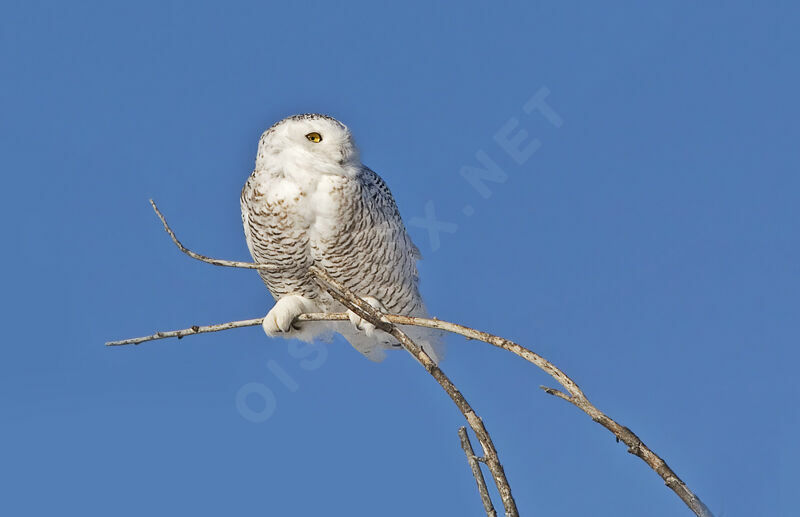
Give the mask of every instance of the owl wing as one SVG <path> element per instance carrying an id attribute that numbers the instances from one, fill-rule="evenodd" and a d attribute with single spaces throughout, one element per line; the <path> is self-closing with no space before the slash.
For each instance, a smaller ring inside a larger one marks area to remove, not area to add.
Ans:
<path id="1" fill-rule="evenodd" d="M 394 199 L 387 185 L 375 172 L 364 166 L 351 181 L 341 215 L 340 228 L 333 239 L 312 244 L 315 261 L 357 294 L 364 297 L 372 297 L 380 301 L 389 312 L 417 316 L 423 315 L 425 310 L 418 288 L 418 273 L 415 262 L 420 258 L 419 250 L 413 243 L 407 232 Z"/>
<path id="2" fill-rule="evenodd" d="M 364 214 L 359 218 L 367 222 L 354 248 L 364 250 L 364 261 L 360 263 L 360 278 L 355 281 L 356 287 L 350 287 L 359 295 L 373 297 L 380 301 L 387 312 L 411 316 L 426 317 L 427 313 L 418 289 L 418 274 L 416 263 L 421 257 L 419 250 L 412 241 L 405 227 L 394 199 L 387 185 L 378 174 L 364 166 L 358 178 Z M 341 332 L 352 345 L 373 360 L 380 361 L 383 356 L 382 349 L 399 346 L 394 339 L 381 339 L 379 335 L 370 339 L 361 332 L 355 332 L 345 327 Z M 408 327 L 403 330 L 437 362 L 444 357 L 444 343 L 441 333 L 434 330 L 418 327 Z"/>
<path id="3" fill-rule="evenodd" d="M 396 221 L 402 230 L 402 238 L 409 252 L 414 260 L 422 260 L 422 255 L 418 248 L 413 242 L 407 232 L 400 215 L 399 210 L 388 186 L 380 176 L 365 165 L 362 169 L 362 183 L 367 185 L 367 190 L 372 193 L 375 204 L 384 213 L 388 220 Z"/>

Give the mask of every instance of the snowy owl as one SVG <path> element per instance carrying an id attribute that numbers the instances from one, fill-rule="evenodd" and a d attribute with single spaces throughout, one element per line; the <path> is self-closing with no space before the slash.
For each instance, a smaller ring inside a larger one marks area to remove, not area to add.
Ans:
<path id="1" fill-rule="evenodd" d="M 395 339 L 349 311 L 350 322 L 319 322 L 291 323 L 301 313 L 341 312 L 345 309 L 319 286 L 308 269 L 312 264 L 320 267 L 380 311 L 410 316 L 426 317 L 426 309 L 418 289 L 417 261 L 421 255 L 409 237 L 389 188 L 377 174 L 361 163 L 358 150 L 348 127 L 333 118 L 318 114 L 303 114 L 282 119 L 264 132 L 260 138 L 255 166 L 242 191 L 241 205 L 244 230 L 249 250 L 255 262 L 276 266 L 258 271 L 276 302 L 264 319 L 263 328 L 267 335 L 300 339 L 309 342 L 334 330 L 344 336 L 354 348 L 373 361 L 383 361 L 387 349 L 400 348 Z M 435 331 L 410 326 L 406 331 L 437 363 L 442 354 L 441 338 Z"/>

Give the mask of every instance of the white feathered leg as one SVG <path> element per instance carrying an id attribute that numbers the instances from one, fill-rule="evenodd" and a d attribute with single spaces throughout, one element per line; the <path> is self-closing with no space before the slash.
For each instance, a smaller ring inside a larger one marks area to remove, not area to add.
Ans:
<path id="1" fill-rule="evenodd" d="M 368 337 L 374 336 L 376 328 L 373 324 L 357 315 L 356 313 L 348 309 L 347 313 L 350 321 L 356 330 L 364 332 Z M 373 308 L 382 313 L 386 313 L 387 311 L 384 305 L 380 301 L 373 297 L 362 297 L 366 302 L 370 304 Z"/>
<path id="2" fill-rule="evenodd" d="M 294 338 L 310 342 L 318 335 L 326 330 L 325 325 L 305 324 L 292 324 L 295 318 L 301 314 L 319 312 L 323 312 L 314 301 L 299 295 L 288 295 L 280 298 L 266 315 L 262 324 L 263 331 L 270 337 L 277 337 Z"/>

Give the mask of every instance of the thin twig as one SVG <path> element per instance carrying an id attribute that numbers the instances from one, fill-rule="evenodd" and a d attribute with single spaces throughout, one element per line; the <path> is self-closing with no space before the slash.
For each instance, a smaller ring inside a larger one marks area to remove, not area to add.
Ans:
<path id="1" fill-rule="evenodd" d="M 180 339 L 185 336 L 197 334 L 215 332 L 237 328 L 262 325 L 264 317 L 230 322 L 220 324 L 205 325 L 201 326 L 195 325 L 188 328 L 177 330 L 161 332 L 157 332 L 151 335 L 114 341 L 106 342 L 106 346 L 138 345 L 144 342 L 168 338 L 176 338 Z M 347 313 L 309 313 L 301 315 L 295 320 L 299 322 L 306 321 L 341 321 L 348 320 Z"/>
<path id="2" fill-rule="evenodd" d="M 476 482 L 483 505 L 488 517 L 495 517 L 498 516 L 491 500 L 485 480 L 479 464 L 479 460 L 475 455 L 467 433 L 466 428 L 462 426 L 458 430 L 461 446 L 464 451 Z"/>
<path id="3" fill-rule="evenodd" d="M 184 253 L 193 258 L 213 265 L 227 267 L 250 269 L 276 269 L 275 265 L 260 264 L 256 263 L 237 261 L 232 261 L 208 257 L 194 252 L 187 248 L 180 242 L 153 200 L 151 198 L 149 201 L 156 214 L 161 221 L 164 228 L 176 246 Z"/>
<path id="4" fill-rule="evenodd" d="M 635 433 L 615 421 L 591 404 L 578 385 L 558 368 L 538 354 L 512 341 L 464 326 L 435 319 L 380 314 L 366 302 L 355 296 L 350 299 L 346 296 L 346 290 L 324 272 L 313 266 L 312 272 L 321 280 L 335 287 L 331 294 L 347 307 L 379 328 L 392 334 L 437 380 L 448 391 L 448 384 L 461 399 L 448 392 L 464 414 L 484 449 L 485 457 L 476 459 L 486 463 L 498 484 L 498 478 L 506 479 L 498 460 L 495 465 L 491 451 L 496 452 L 480 420 L 453 385 L 422 349 L 410 340 L 396 325 L 413 325 L 443 330 L 461 335 L 472 340 L 479 340 L 513 353 L 537 366 L 556 380 L 567 392 L 542 386 L 546 393 L 568 401 L 580 409 L 626 444 L 629 452 L 640 458 L 658 474 L 669 488 L 699 517 L 713 517 L 712 513 L 663 460 L 643 443 Z M 215 331 L 260 324 L 262 319 L 256 319 L 168 332 L 161 332 L 150 336 L 106 343 L 110 345 L 133 344 L 168 337 L 178 337 L 198 333 Z M 150 201 L 153 207 L 173 241 L 182 251 L 191 257 L 214 265 L 252 269 L 260 269 L 265 266 L 259 264 L 213 259 L 190 251 L 180 243 L 153 201 Z M 309 314 L 298 316 L 299 321 L 344 320 L 344 314 Z M 475 430 L 483 428 L 484 435 Z M 511 515 L 506 505 L 507 515 Z M 462 399 L 464 406 L 459 405 Z M 507 495 L 510 499 L 510 488 Z"/>

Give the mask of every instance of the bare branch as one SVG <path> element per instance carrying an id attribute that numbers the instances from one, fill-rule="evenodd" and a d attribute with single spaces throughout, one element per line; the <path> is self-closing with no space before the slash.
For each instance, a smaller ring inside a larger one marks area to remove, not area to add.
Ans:
<path id="1" fill-rule="evenodd" d="M 462 426 L 458 430 L 461 446 L 464 451 L 471 469 L 474 478 L 475 478 L 478 489 L 483 505 L 488 517 L 495 517 L 498 516 L 491 500 L 485 480 L 479 464 L 479 460 L 475 455 L 467 433 L 466 428 Z"/>
<path id="2" fill-rule="evenodd" d="M 195 325 L 185 329 L 161 332 L 157 332 L 151 335 L 114 341 L 106 342 L 106 346 L 138 345 L 144 342 L 168 338 L 176 338 L 180 339 L 185 336 L 197 334 L 215 332 L 237 328 L 262 325 L 264 317 L 230 322 L 221 324 L 205 325 L 201 326 Z M 344 321 L 349 319 L 346 313 L 332 313 L 328 314 L 320 313 L 310 313 L 301 315 L 295 320 L 299 322 L 308 321 Z"/>
<path id="3" fill-rule="evenodd" d="M 638 436 L 626 427 L 621 425 L 594 406 L 576 383 L 562 371 L 546 359 L 525 347 L 506 339 L 460 325 L 439 320 L 424 320 L 417 318 L 396 317 L 391 319 L 398 324 L 417 324 L 422 326 L 444 330 L 461 335 L 470 339 L 479 340 L 508 351 L 534 364 L 555 379 L 570 395 L 552 388 L 543 388 L 545 392 L 568 401 L 583 411 L 595 421 L 607 429 L 628 446 L 628 451 L 641 459 L 657 473 L 668 487 L 699 517 L 712 517 L 713 515 L 697 495 L 692 492 L 663 459 L 646 446 Z"/>
<path id="4" fill-rule="evenodd" d="M 414 325 L 442 330 L 461 335 L 471 340 L 479 340 L 508 351 L 534 364 L 555 379 L 567 392 L 542 386 L 546 393 L 570 402 L 612 433 L 619 440 L 628 445 L 628 452 L 640 458 L 658 474 L 669 488 L 699 517 L 713 517 L 712 513 L 661 458 L 644 444 L 636 434 L 609 417 L 590 402 L 578 385 L 558 368 L 538 354 L 512 341 L 464 326 L 440 320 L 381 314 L 366 302 L 352 293 L 321 269 L 312 266 L 311 271 L 331 294 L 346 307 L 376 326 L 392 335 L 414 356 L 448 393 L 464 415 L 484 449 L 485 457 L 475 459 L 486 463 L 493 475 L 508 515 L 518 515 L 517 510 L 495 448 L 482 422 L 452 383 L 421 348 L 408 338 L 397 325 Z M 193 334 L 223 330 L 261 324 L 262 318 L 165 332 L 159 332 L 150 336 L 110 342 L 106 345 L 138 344 L 142 342 L 170 337 L 181 337 Z M 182 245 L 168 225 L 164 217 L 151 199 L 152 205 L 167 232 L 180 250 L 191 257 L 213 265 L 251 269 L 269 268 L 261 264 L 213 259 L 193 252 Z M 298 317 L 298 321 L 345 320 L 347 315 L 341 313 L 331 314 L 305 314 Z"/>
<path id="5" fill-rule="evenodd" d="M 439 320 L 427 320 L 419 318 L 400 317 L 392 317 L 393 323 L 417 325 L 443 330 L 461 335 L 470 339 L 479 340 L 508 351 L 534 364 L 555 379 L 569 394 L 550 388 L 543 388 L 547 393 L 570 402 L 612 433 L 629 447 L 628 451 L 641 459 L 657 473 L 668 487 L 698 516 L 709 517 L 713 515 L 697 495 L 692 492 L 663 459 L 646 446 L 638 436 L 626 427 L 621 425 L 594 406 L 576 383 L 562 371 L 546 359 L 525 347 L 506 339 L 460 325 Z"/>
<path id="6" fill-rule="evenodd" d="M 619 424 L 592 405 L 575 382 L 554 365 L 531 350 L 503 338 L 460 325 L 436 319 L 419 318 L 387 314 L 381 317 L 396 325 L 412 325 L 442 330 L 461 335 L 471 340 L 479 340 L 511 352 L 534 364 L 550 375 L 568 391 L 569 395 L 557 389 L 544 386 L 540 387 L 547 393 L 562 399 L 575 405 L 629 446 L 629 452 L 639 457 L 661 476 L 667 486 L 679 496 L 696 515 L 706 517 L 712 515 L 702 502 L 668 466 L 661 458 L 652 451 L 629 429 Z M 155 333 L 149 336 L 108 342 L 107 346 L 135 345 L 148 341 L 224 330 L 243 327 L 260 325 L 264 318 L 257 318 L 214 325 L 194 326 L 186 329 Z M 296 321 L 344 321 L 348 319 L 346 313 L 314 314 L 299 315 Z M 486 461 L 480 457 L 477 461 Z"/>

